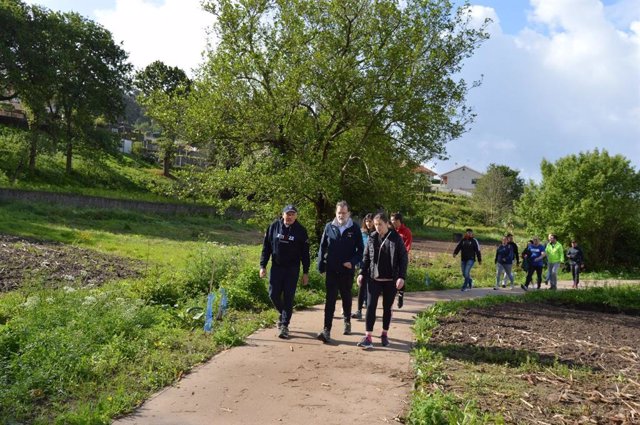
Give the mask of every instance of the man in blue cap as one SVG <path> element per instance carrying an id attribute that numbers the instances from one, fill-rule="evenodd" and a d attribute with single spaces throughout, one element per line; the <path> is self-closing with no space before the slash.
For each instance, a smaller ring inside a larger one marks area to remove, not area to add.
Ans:
<path id="1" fill-rule="evenodd" d="M 302 285 L 307 285 L 310 264 L 309 241 L 307 230 L 297 220 L 297 208 L 289 203 L 282 211 L 282 217 L 274 221 L 268 228 L 265 233 L 260 261 L 260 269 L 259 273 L 261 278 L 266 277 L 266 266 L 271 257 L 272 263 L 269 278 L 269 295 L 275 307 L 280 314 L 278 322 L 279 337 L 285 339 L 289 338 L 289 326 L 293 309 L 293 303 L 298 281 L 301 262 L 303 268 Z"/>

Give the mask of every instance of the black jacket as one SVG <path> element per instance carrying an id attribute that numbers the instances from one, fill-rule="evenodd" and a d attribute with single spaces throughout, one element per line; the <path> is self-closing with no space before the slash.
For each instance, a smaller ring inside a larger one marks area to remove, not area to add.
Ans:
<path id="1" fill-rule="evenodd" d="M 480 263 L 482 262 L 480 247 L 478 241 L 474 238 L 463 238 L 458 244 L 455 249 L 453 253 L 454 256 L 461 252 L 461 261 L 476 260 Z"/>
<path id="2" fill-rule="evenodd" d="M 393 272 L 393 281 L 399 278 L 406 279 L 408 264 L 408 255 L 403 241 L 401 237 L 395 230 L 389 229 L 389 235 L 383 243 L 389 244 L 389 253 L 391 256 L 391 265 Z M 377 232 L 373 232 L 369 237 L 364 253 L 362 267 L 360 274 L 364 276 L 368 276 L 372 279 L 377 279 L 377 265 L 379 261 L 378 256 L 380 252 L 381 240 Z"/>
<path id="3" fill-rule="evenodd" d="M 584 258 L 582 250 L 578 247 L 571 247 L 567 250 L 566 255 L 569 260 L 570 264 L 576 264 L 580 265 L 584 263 Z"/>
<path id="4" fill-rule="evenodd" d="M 359 227 L 354 223 L 341 234 L 339 228 L 332 222 L 326 224 L 323 234 L 321 238 L 318 256 L 318 269 L 320 273 L 331 272 L 341 274 L 354 274 L 356 265 L 362 261 L 363 247 L 362 233 Z M 346 262 L 350 262 L 353 268 L 349 269 L 342 265 Z"/>
<path id="5" fill-rule="evenodd" d="M 507 245 L 511 246 L 512 250 L 514 254 L 514 258 L 517 264 L 519 265 L 520 261 L 520 258 L 517 244 L 515 242 L 511 241 L 507 243 L 509 244 Z"/>
<path id="6" fill-rule="evenodd" d="M 302 261 L 303 273 L 308 274 L 310 266 L 309 239 L 306 229 L 297 221 L 287 228 L 284 224 L 284 220 L 281 218 L 272 223 L 266 231 L 263 242 L 263 246 L 260 261 L 260 267 L 265 268 L 271 256 L 274 264 L 281 266 L 298 266 Z"/>

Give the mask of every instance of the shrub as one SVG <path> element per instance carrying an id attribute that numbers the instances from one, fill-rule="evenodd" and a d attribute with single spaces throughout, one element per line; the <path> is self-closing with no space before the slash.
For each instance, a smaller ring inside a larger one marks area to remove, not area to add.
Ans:
<path id="1" fill-rule="evenodd" d="M 259 310 L 268 307 L 271 303 L 266 284 L 266 280 L 259 277 L 258 269 L 246 267 L 237 275 L 232 273 L 228 274 L 223 285 L 227 290 L 228 298 L 228 307 L 240 310 Z"/>

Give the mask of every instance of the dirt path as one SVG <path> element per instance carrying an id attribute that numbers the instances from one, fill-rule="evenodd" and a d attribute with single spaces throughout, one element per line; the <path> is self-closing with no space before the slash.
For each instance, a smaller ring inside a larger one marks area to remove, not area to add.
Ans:
<path id="1" fill-rule="evenodd" d="M 395 311 L 389 334 L 392 344 L 387 348 L 380 347 L 378 338 L 374 338 L 375 350 L 362 351 L 355 346 L 364 334 L 364 321 L 353 321 L 353 335 L 347 336 L 341 335 L 342 323 L 339 319 L 334 320 L 333 342 L 327 346 L 314 338 L 322 326 L 323 310 L 321 306 L 294 313 L 290 329 L 292 337 L 288 340 L 277 339 L 274 328 L 260 330 L 249 337 L 246 345 L 223 352 L 192 372 L 175 385 L 155 395 L 133 414 L 116 422 L 120 425 L 272 424 L 278 423 L 297 424 L 391 423 L 406 410 L 412 383 L 409 351 L 413 340 L 411 328 L 415 315 L 436 301 L 496 294 L 490 289 L 483 288 L 463 293 L 456 291 L 406 293 L 404 309 Z M 373 335 L 379 335 L 381 326 L 378 318 Z"/>
<path id="2" fill-rule="evenodd" d="M 323 310 L 321 306 L 295 313 L 290 327 L 291 340 L 278 340 L 273 328 L 260 330 L 249 337 L 246 345 L 223 352 L 192 372 L 175 385 L 162 391 L 151 398 L 132 415 L 115 422 L 120 425 L 283 424 L 322 424 L 367 423 L 372 424 L 395 423 L 395 418 L 405 413 L 413 384 L 409 352 L 413 338 L 411 328 L 415 315 L 438 300 L 463 299 L 496 294 L 491 288 L 476 288 L 465 293 L 455 290 L 414 293 L 406 293 L 404 309 L 395 311 L 389 334 L 392 344 L 386 348 L 380 347 L 378 338 L 374 339 L 375 350 L 365 352 L 355 346 L 364 334 L 364 321 L 353 321 L 353 335 L 343 337 L 341 319 L 334 320 L 333 343 L 326 346 L 314 338 L 322 325 Z M 499 294 L 521 294 L 522 289 L 500 290 Z M 379 318 L 373 335 L 379 335 L 381 322 Z M 570 282 L 560 282 L 560 287 L 570 287 Z"/>

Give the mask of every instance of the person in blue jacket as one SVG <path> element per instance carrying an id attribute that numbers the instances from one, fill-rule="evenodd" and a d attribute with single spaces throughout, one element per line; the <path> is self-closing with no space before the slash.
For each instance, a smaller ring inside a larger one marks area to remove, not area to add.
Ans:
<path id="1" fill-rule="evenodd" d="M 301 264 L 303 269 L 302 285 L 308 285 L 310 264 L 309 241 L 307 230 L 297 220 L 297 208 L 293 205 L 286 205 L 282 212 L 282 217 L 274 221 L 268 228 L 265 233 L 260 261 L 260 267 L 259 274 L 262 279 L 266 276 L 266 266 L 271 257 L 272 263 L 269 278 L 269 294 L 273 304 L 279 313 L 278 325 L 279 337 L 285 339 L 289 338 L 289 326 L 293 309 L 293 305 Z"/>
<path id="2" fill-rule="evenodd" d="M 341 295 L 344 321 L 344 334 L 348 336 L 351 332 L 352 286 L 356 266 L 362 261 L 363 249 L 363 243 L 361 229 L 351 220 L 349 207 L 346 201 L 339 201 L 336 206 L 336 217 L 330 222 L 326 224 L 321 238 L 318 256 L 318 269 L 321 274 L 326 274 L 326 293 L 324 315 L 324 328 L 316 337 L 325 343 L 329 343 L 333 317 L 338 293 Z"/>
<path id="3" fill-rule="evenodd" d="M 495 262 L 497 268 L 496 277 L 496 282 L 494 290 L 497 290 L 504 275 L 505 279 L 509 277 L 511 284 L 511 289 L 514 289 L 514 278 L 512 272 L 512 266 L 515 256 L 513 249 L 509 243 L 509 238 L 506 236 L 502 238 L 502 244 L 497 248 L 494 262 Z M 503 283 L 502 287 L 506 287 L 506 283 Z"/>

